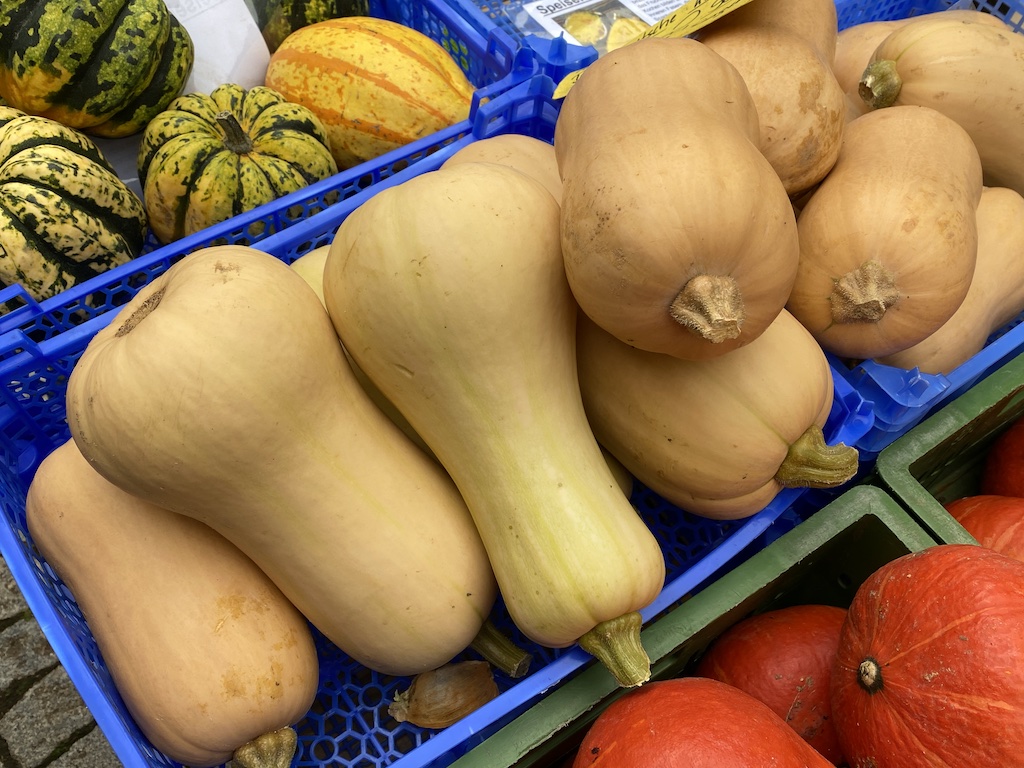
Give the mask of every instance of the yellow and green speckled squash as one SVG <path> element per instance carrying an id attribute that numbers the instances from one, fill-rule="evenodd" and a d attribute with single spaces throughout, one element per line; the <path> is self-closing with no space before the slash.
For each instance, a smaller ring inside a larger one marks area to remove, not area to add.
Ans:
<path id="1" fill-rule="evenodd" d="M 161 242 L 168 243 L 255 208 L 338 172 L 329 148 L 327 135 L 321 121 L 304 106 L 286 101 L 279 93 L 262 85 L 247 89 L 235 84 L 223 84 L 208 94 L 195 93 L 180 96 L 146 126 L 139 151 L 138 170 L 151 230 Z"/>
<path id="2" fill-rule="evenodd" d="M 468 118 L 474 89 L 464 72 L 448 52 L 428 35 L 393 21 L 368 17 L 350 17 L 325 20 L 302 28 L 287 36 L 269 60 L 265 82 L 290 100 L 305 105 L 318 115 L 328 130 L 332 151 L 340 168 L 348 168 L 420 139 Z"/>
<path id="3" fill-rule="evenodd" d="M 43 300 L 97 274 L 140 255 L 146 234 L 146 215 L 142 202 L 121 180 L 96 145 L 83 134 L 58 122 L 24 113 L 11 107 L 0 106 L 0 284 L 5 286 L 20 282 L 36 300 Z"/>
<path id="4" fill-rule="evenodd" d="M 188 33 L 169 11 L 163 0 L 51 0 L 32 2 L 21 0 L 0 0 L 0 94 L 8 104 L 30 114 L 47 117 L 92 135 L 113 138 L 137 134 L 182 91 L 193 66 L 195 49 Z"/>

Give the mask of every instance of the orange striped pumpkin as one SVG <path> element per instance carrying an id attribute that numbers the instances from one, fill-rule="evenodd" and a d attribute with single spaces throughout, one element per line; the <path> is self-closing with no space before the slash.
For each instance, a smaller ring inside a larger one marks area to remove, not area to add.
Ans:
<path id="1" fill-rule="evenodd" d="M 328 132 L 330 148 L 340 169 L 349 168 L 468 118 L 474 88 L 464 73 L 442 46 L 421 32 L 389 20 L 367 17 L 350 17 L 325 20 L 300 29 L 288 36 L 270 58 L 265 83 L 285 96 L 286 100 L 304 105 L 318 116 Z"/>

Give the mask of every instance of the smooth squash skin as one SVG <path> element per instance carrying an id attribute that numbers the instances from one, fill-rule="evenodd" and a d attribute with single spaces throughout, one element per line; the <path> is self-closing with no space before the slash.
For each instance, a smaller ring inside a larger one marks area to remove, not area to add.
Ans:
<path id="1" fill-rule="evenodd" d="M 357 363 L 406 417 L 454 479 L 475 519 L 511 617 L 522 632 L 538 644 L 555 648 L 577 643 L 603 661 L 623 685 L 637 685 L 650 677 L 649 660 L 639 641 L 640 612 L 663 587 L 665 564 L 658 542 L 627 500 L 593 436 L 580 398 L 575 355 L 576 308 L 561 263 L 557 202 L 538 181 L 508 167 L 490 163 L 461 163 L 417 176 L 377 194 L 346 218 L 335 235 L 324 271 L 324 294 L 335 328 Z"/>
<path id="2" fill-rule="evenodd" d="M 563 185 L 561 227 L 563 259 L 570 286 L 582 310 L 609 333 L 638 348 L 688 359 L 707 359 L 746 345 L 764 331 L 783 307 L 791 289 L 799 258 L 794 212 L 781 180 L 759 149 L 760 134 L 756 106 L 737 69 L 705 45 L 688 38 L 648 38 L 608 53 L 589 66 L 565 97 L 555 129 L 554 144 Z"/>
<path id="3" fill-rule="evenodd" d="M 827 63 L 832 64 L 836 54 L 838 23 L 838 11 L 835 3 L 824 0 L 752 0 L 733 9 L 709 26 L 721 28 L 758 28 L 770 34 L 775 33 L 792 34 L 805 41 L 819 51 Z"/>
<path id="4" fill-rule="evenodd" d="M 830 768 L 832 764 L 812 748 L 767 705 L 740 689 L 713 679 L 692 676 L 659 680 L 615 699 L 600 713 L 583 738 L 570 768 L 637 768 L 641 766 L 669 768 Z"/>
<path id="5" fill-rule="evenodd" d="M 98 475 L 70 439 L 51 452 L 39 466 L 26 497 L 26 519 L 33 543 L 75 597 L 120 696 L 145 737 L 167 757 L 193 767 L 221 765 L 258 738 L 292 726 L 310 710 L 318 688 L 318 661 L 309 624 L 266 575 L 236 547 L 203 523 L 134 498 Z M 263 764 L 282 767 L 291 765 L 291 753 L 284 762 Z"/>
<path id="6" fill-rule="evenodd" d="M 1008 187 L 1024 195 L 1024 145 L 1021 141 L 1021 115 L 1024 111 L 1024 35 L 1016 33 L 1006 24 L 983 12 L 976 11 L 974 17 L 965 17 L 963 12 L 949 16 L 945 13 L 932 14 L 909 21 L 891 34 L 877 47 L 861 79 L 861 96 L 872 110 L 901 105 L 915 105 L 933 108 L 960 124 L 972 138 L 981 156 L 987 185 Z"/>
<path id="7" fill-rule="evenodd" d="M 68 424 L 81 451 L 104 476 L 130 493 L 209 524 L 250 556 L 319 630 L 359 663 L 386 674 L 407 675 L 438 667 L 471 644 L 497 597 L 495 581 L 471 517 L 451 478 L 374 405 L 351 372 L 323 305 L 302 278 L 277 258 L 245 246 L 217 246 L 193 252 L 145 287 L 90 342 L 68 380 Z"/>
<path id="8" fill-rule="evenodd" d="M 805 203 L 798 218 L 801 254 L 798 275 L 786 308 L 813 334 L 824 349 L 844 358 L 865 359 L 894 354 L 923 340 L 950 318 L 965 298 L 973 275 L 977 251 L 976 209 L 983 189 L 979 153 L 965 131 L 953 121 L 931 108 L 907 106 L 870 112 L 848 123 L 845 130 L 842 148 L 835 167 Z"/>
<path id="9" fill-rule="evenodd" d="M 756 105 L 760 128 L 760 148 L 779 176 L 791 197 L 814 186 L 828 173 L 838 154 L 846 116 L 845 95 L 832 69 L 832 63 L 836 48 L 836 10 L 834 0 L 805 0 L 782 2 L 755 0 L 749 4 L 760 9 L 758 13 L 738 17 L 732 12 L 696 32 L 694 37 L 733 64 L 741 74 Z M 817 15 L 829 20 L 819 31 L 807 27 L 807 20 Z M 832 32 L 825 34 L 825 26 Z"/>
<path id="10" fill-rule="evenodd" d="M 991 334 L 1008 323 L 1024 311 L 1024 217 L 1024 197 L 1009 188 L 985 187 L 977 211 L 978 245 L 975 270 L 966 297 L 948 321 L 918 344 L 889 356 L 878 358 L 878 362 L 902 368 L 917 368 L 925 373 L 948 374 L 982 350 Z"/>
<path id="11" fill-rule="evenodd" d="M 784 311 L 756 341 L 723 357 L 701 361 L 690 361 L 643 351 L 622 343 L 583 316 L 579 321 L 577 354 L 581 389 L 587 414 L 597 439 L 640 481 L 671 502 L 695 514 L 718 519 L 739 519 L 762 510 L 784 487 L 833 487 L 848 481 L 857 470 L 857 450 L 844 445 L 827 446 L 821 430 L 830 414 L 834 394 L 831 370 L 820 347 L 798 321 Z"/>
<path id="12" fill-rule="evenodd" d="M 542 183 L 557 201 L 561 201 L 562 185 L 554 149 L 552 143 L 530 136 L 511 133 L 497 135 L 472 142 L 461 148 L 442 164 L 442 168 L 462 162 L 491 162 L 506 165 L 529 175 Z"/>

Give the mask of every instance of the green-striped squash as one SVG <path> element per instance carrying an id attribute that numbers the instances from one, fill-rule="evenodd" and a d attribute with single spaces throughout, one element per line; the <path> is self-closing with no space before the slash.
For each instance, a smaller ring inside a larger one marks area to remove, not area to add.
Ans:
<path id="1" fill-rule="evenodd" d="M 148 124 L 142 136 L 138 158 L 139 177 L 151 230 L 162 243 L 169 243 L 267 203 L 338 172 L 329 148 L 327 134 L 319 119 L 306 107 L 286 101 L 279 93 L 262 85 L 248 89 L 236 84 L 222 84 L 208 94 L 194 93 L 180 96 Z"/>
<path id="2" fill-rule="evenodd" d="M 146 232 L 146 215 L 142 202 L 121 180 L 97 146 L 83 134 L 58 122 L 24 113 L 11 107 L 0 106 L 0 285 L 19 283 L 37 300 L 42 300 L 141 254 Z"/>
<path id="3" fill-rule="evenodd" d="M 25 112 L 49 118 L 92 135 L 114 138 L 138 133 L 152 117 L 164 109 L 182 91 L 194 63 L 194 48 L 189 34 L 168 9 L 164 0 L 51 0 L 32 2 L 21 0 L 0 0 L 0 94 L 8 104 Z"/>
<path id="4" fill-rule="evenodd" d="M 257 23 L 270 52 L 273 53 L 287 36 L 296 30 L 324 20 L 352 16 L 367 16 L 369 12 L 369 0 L 253 0 L 252 4 L 256 12 Z"/>
<path id="5" fill-rule="evenodd" d="M 323 21 L 294 31 L 271 56 L 266 74 L 266 84 L 282 93 L 288 100 L 303 104 L 318 115 L 328 130 L 332 152 L 340 168 L 348 168 L 429 135 L 469 117 L 474 88 L 463 71 L 441 45 L 419 31 L 388 20 L 368 17 L 349 17 Z"/>

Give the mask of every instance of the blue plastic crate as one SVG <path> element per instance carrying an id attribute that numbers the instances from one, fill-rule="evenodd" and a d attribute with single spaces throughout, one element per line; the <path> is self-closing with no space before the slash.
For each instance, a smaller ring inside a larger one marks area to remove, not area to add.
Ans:
<path id="1" fill-rule="evenodd" d="M 180 257 L 196 249 L 213 244 L 253 244 L 367 188 L 420 161 L 439 149 L 473 134 L 480 107 L 535 75 L 535 56 L 483 17 L 468 21 L 442 0 L 369 0 L 370 15 L 400 23 L 425 34 L 449 52 L 475 87 L 469 118 L 444 129 L 240 215 L 164 246 L 149 234 L 141 256 L 124 266 L 38 303 L 19 285 L 0 290 L 0 307 L 9 310 L 0 316 L 0 333 L 20 328 L 37 341 L 126 302 L 139 286 L 161 272 Z"/>
<path id="2" fill-rule="evenodd" d="M 130 768 L 176 765 L 152 749 L 127 714 L 72 596 L 35 550 L 27 531 L 24 510 L 27 487 L 39 462 L 68 436 L 64 403 L 67 378 L 92 336 L 117 314 L 110 310 L 67 320 L 53 315 L 44 329 L 32 323 L 0 335 L 0 437 L 0 506 L 4 512 L 0 529 L 0 551 L 64 667 L 123 763 Z M 549 689 L 570 679 L 596 661 L 578 648 L 555 650 L 538 647 L 520 634 L 499 603 L 495 622 L 534 656 L 530 675 L 515 681 L 498 672 L 499 697 L 444 731 L 431 731 L 395 721 L 387 713 L 387 704 L 410 680 L 380 675 L 354 662 L 323 638 L 318 636 L 322 683 L 314 706 L 297 727 L 300 745 L 294 768 L 337 766 L 368 768 L 441 768 L 456 760 L 541 699 Z M 666 585 L 659 597 L 641 613 L 647 623 L 718 577 L 742 551 L 748 550 L 806 491 L 786 488 L 761 512 L 741 521 L 714 521 L 690 515 L 636 483 L 631 500 L 662 546 L 667 566 Z M 288 263 L 331 240 L 339 224 L 355 208 L 378 191 L 435 168 L 476 137 L 470 134 L 452 141 L 412 165 L 381 178 L 370 187 L 254 244 Z M 480 106 L 474 118 L 473 133 L 482 137 L 515 132 L 551 141 L 557 112 L 550 99 L 554 81 L 539 74 Z M 835 372 L 835 402 L 824 432 L 829 442 L 855 443 L 872 426 L 873 416 L 864 399 Z M 126 269 L 107 278 L 127 297 L 170 265 L 162 260 L 150 272 Z"/>

